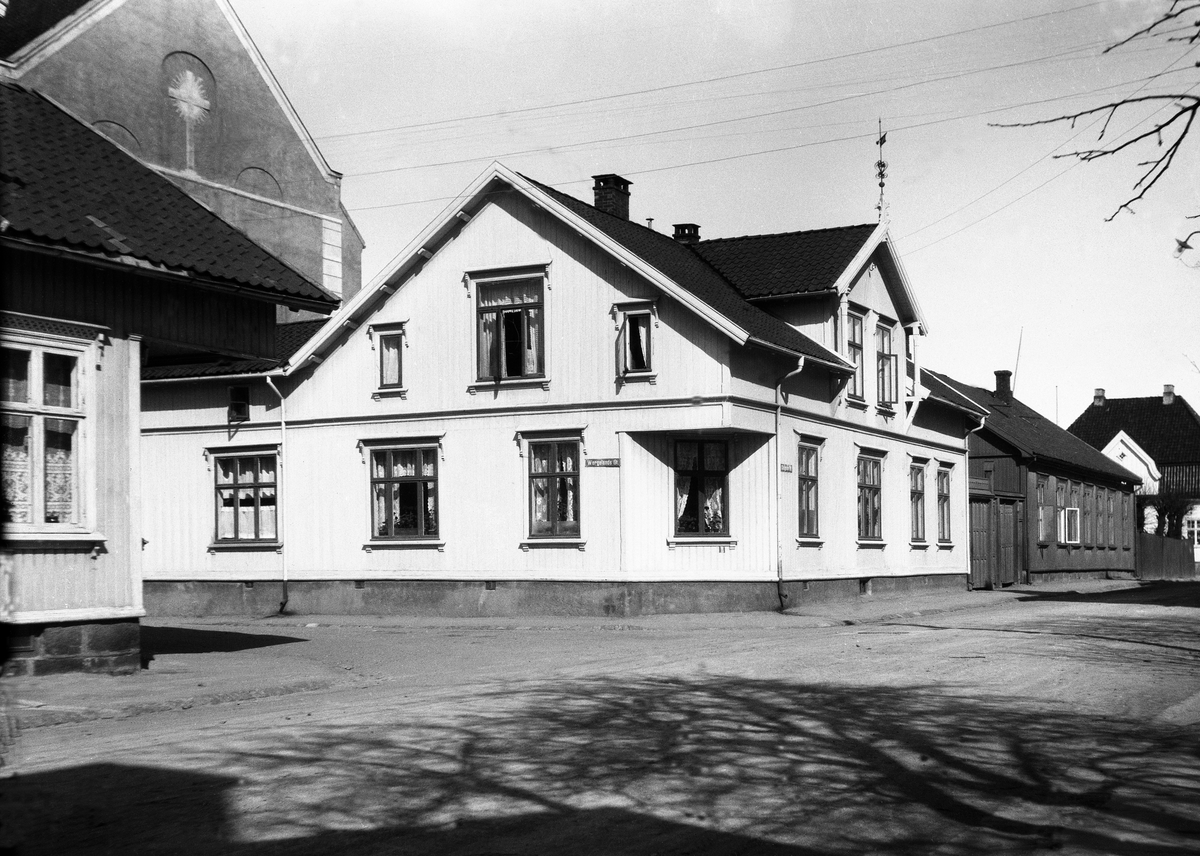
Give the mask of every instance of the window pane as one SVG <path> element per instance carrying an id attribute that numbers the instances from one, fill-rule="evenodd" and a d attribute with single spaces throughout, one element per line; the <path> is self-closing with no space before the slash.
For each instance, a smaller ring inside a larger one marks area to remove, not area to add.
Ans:
<path id="1" fill-rule="evenodd" d="M 707 533 L 717 534 L 725 532 L 725 516 L 723 491 L 724 478 L 705 478 L 704 489 L 705 498 L 704 507 L 704 530 Z"/>
<path id="2" fill-rule="evenodd" d="M 689 441 L 676 442 L 676 468 L 680 470 L 693 470 L 697 469 L 698 454 L 698 443 Z"/>
<path id="3" fill-rule="evenodd" d="M 68 355 L 44 353 L 43 403 L 47 406 L 70 407 L 74 406 L 73 386 L 76 358 Z"/>
<path id="4" fill-rule="evenodd" d="M 560 443 L 555 445 L 557 446 L 557 463 L 559 472 L 575 472 L 579 470 L 578 449 L 577 444 L 571 443 Z"/>
<path id="5" fill-rule="evenodd" d="M 676 528 L 678 533 L 696 533 L 700 532 L 699 523 L 699 480 L 695 476 L 680 474 L 676 474 Z"/>
<path id="6" fill-rule="evenodd" d="M 237 491 L 238 508 L 237 513 L 237 539 L 252 539 L 256 537 L 255 516 L 255 507 L 254 490 L 250 488 L 242 488 Z"/>
<path id="7" fill-rule="evenodd" d="M 541 289 L 542 281 L 541 276 L 508 282 L 480 285 L 479 290 L 480 307 L 511 305 L 541 302 Z"/>
<path id="8" fill-rule="evenodd" d="M 724 443 L 703 443 L 704 455 L 704 470 L 712 472 L 722 472 L 726 470 L 726 449 Z"/>
<path id="9" fill-rule="evenodd" d="M 372 452 L 372 478 L 382 478 L 386 477 L 388 470 L 388 457 L 389 453 L 385 451 Z"/>
<path id="10" fill-rule="evenodd" d="M 387 537 L 391 534 L 389 528 L 389 522 L 387 514 L 387 485 L 377 483 L 372 486 L 373 531 L 376 537 Z"/>
<path id="11" fill-rule="evenodd" d="M 424 535 L 433 537 L 438 535 L 438 519 L 436 482 L 430 481 L 424 483 Z"/>
<path id="12" fill-rule="evenodd" d="M 393 468 L 391 473 L 392 477 L 415 477 L 417 474 L 416 468 L 417 464 L 418 450 L 397 450 L 392 453 Z"/>
<path id="13" fill-rule="evenodd" d="M 552 523 L 550 517 L 550 507 L 549 484 L 550 478 L 536 478 L 531 480 L 531 534 L 538 535 L 544 535 L 552 533 Z"/>
<path id="14" fill-rule="evenodd" d="M 230 489 L 222 489 L 218 491 L 217 526 L 217 539 L 233 539 L 235 535 L 235 512 L 234 491 Z"/>
<path id="15" fill-rule="evenodd" d="M 31 418 L 5 414 L 2 418 L 2 475 L 5 522 L 32 523 L 32 499 Z"/>
<path id="16" fill-rule="evenodd" d="M 267 483 L 273 483 L 276 481 L 275 472 L 276 461 L 274 456 L 265 456 L 258 459 L 259 464 L 258 477 L 260 482 Z"/>
<path id="17" fill-rule="evenodd" d="M 218 458 L 216 461 L 216 471 L 218 484 L 229 484 L 233 482 L 234 478 L 234 466 L 237 459 L 229 458 Z"/>
<path id="18" fill-rule="evenodd" d="M 533 444 L 531 443 L 529 448 L 531 472 L 536 473 L 545 473 L 550 471 L 551 450 L 552 445 L 543 443 Z"/>
<path id="19" fill-rule="evenodd" d="M 491 312 L 480 314 L 478 322 L 478 377 L 483 378 L 491 378 L 497 376 L 498 366 L 498 339 L 496 327 L 496 315 Z"/>
<path id="20" fill-rule="evenodd" d="M 628 371 L 643 371 L 649 369 L 649 338 L 650 332 L 648 315 L 632 315 L 627 317 L 626 352 L 626 367 Z"/>
<path id="21" fill-rule="evenodd" d="M 526 338 L 524 358 L 524 367 L 523 374 L 528 375 L 534 375 L 542 373 L 541 349 L 542 335 L 541 310 L 537 308 L 529 308 L 526 313 Z"/>
<path id="22" fill-rule="evenodd" d="M 78 423 L 71 420 L 45 419 L 45 523 L 78 523 L 76 500 L 76 472 L 77 454 L 75 446 Z"/>
<path id="23" fill-rule="evenodd" d="M 503 377 L 521 377 L 524 373 L 523 334 L 524 310 L 507 310 L 502 313 Z"/>
<path id="24" fill-rule="evenodd" d="M 277 514 L 276 493 L 275 489 L 270 487 L 260 489 L 259 504 L 259 531 L 257 537 L 265 539 L 275 539 L 277 535 Z"/>
<path id="25" fill-rule="evenodd" d="M 255 479 L 256 459 L 252 457 L 236 458 L 237 472 L 237 482 L 240 484 L 250 484 L 254 483 Z"/>
<path id="26" fill-rule="evenodd" d="M 435 477 L 437 473 L 436 469 L 437 449 L 426 449 L 421 451 L 422 461 L 421 477 Z"/>
<path id="27" fill-rule="evenodd" d="M 556 478 L 557 485 L 557 533 L 561 535 L 578 535 L 580 531 L 578 512 L 579 495 L 578 488 L 578 476 Z"/>
<path id="28" fill-rule="evenodd" d="M 29 398 L 28 381 L 30 358 L 29 352 L 10 348 L 1 348 L 0 353 L 0 400 L 11 402 L 27 403 Z"/>
<path id="29" fill-rule="evenodd" d="M 400 362 L 401 358 L 400 350 L 401 340 L 401 335 L 389 335 L 380 337 L 381 355 L 381 369 L 380 386 L 399 386 L 401 382 Z"/>
<path id="30" fill-rule="evenodd" d="M 418 517 L 420 509 L 419 496 L 419 484 L 415 482 L 399 482 L 392 485 L 393 519 L 393 535 L 415 536 L 419 534 L 418 523 Z"/>

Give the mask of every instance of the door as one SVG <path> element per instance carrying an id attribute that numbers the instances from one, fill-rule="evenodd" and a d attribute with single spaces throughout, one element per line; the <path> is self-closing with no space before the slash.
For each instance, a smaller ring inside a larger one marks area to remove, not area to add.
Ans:
<path id="1" fill-rule="evenodd" d="M 996 579 L 1001 585 L 1011 585 L 1017 581 L 1017 563 L 1018 551 L 1016 502 L 1010 501 L 1000 501 L 998 508 L 997 532 L 999 552 L 998 557 L 998 571 Z"/>
<path id="2" fill-rule="evenodd" d="M 993 502 L 986 498 L 971 498 L 970 503 L 970 580 L 972 588 L 992 588 L 996 583 L 996 569 L 997 565 Z"/>

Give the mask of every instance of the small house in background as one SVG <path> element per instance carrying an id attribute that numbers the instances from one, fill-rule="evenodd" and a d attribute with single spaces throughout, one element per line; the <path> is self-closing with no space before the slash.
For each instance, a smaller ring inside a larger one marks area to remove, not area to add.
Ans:
<path id="1" fill-rule="evenodd" d="M 3 567 L 0 618 L 14 657 L 8 668 L 29 674 L 78 669 L 115 672 L 136 670 L 140 658 L 139 619 L 142 615 L 143 505 L 156 505 L 176 488 L 171 468 L 144 473 L 140 445 L 141 373 L 144 364 L 272 357 L 275 345 L 276 305 L 326 314 L 336 308 L 336 298 L 282 262 L 157 173 L 37 93 L 0 82 L 0 269 L 5 299 L 0 318 L 0 396 L 2 400 Z"/>
<path id="2" fill-rule="evenodd" d="M 1116 461 L 1142 475 L 1143 483 L 1140 492 L 1145 509 L 1144 529 L 1149 533 L 1161 529 L 1163 534 L 1187 540 L 1192 545 L 1195 562 L 1200 562 L 1200 416 L 1182 396 L 1175 393 L 1173 385 L 1165 385 L 1161 396 L 1114 399 L 1106 398 L 1104 389 L 1096 389 L 1093 402 L 1069 427 L 1069 431 Z"/>
<path id="3" fill-rule="evenodd" d="M 990 390 L 968 385 L 944 375 L 935 375 L 986 410 L 984 427 L 971 435 L 969 445 L 971 557 L 971 584 L 976 587 L 994 587 L 1084 576 L 1126 575 L 1135 573 L 1134 490 L 1140 478 L 1012 396 L 1010 371 L 995 371 L 996 387 Z"/>
<path id="4" fill-rule="evenodd" d="M 629 219 L 630 182 L 614 174 L 595 176 L 593 205 L 494 164 L 283 365 L 213 373 L 209 367 L 160 367 L 144 374 L 146 490 L 158 471 L 172 472 L 173 489 L 145 508 L 147 601 L 158 614 L 267 613 L 286 602 L 293 611 L 481 615 L 550 612 L 600 615 L 776 609 L 819 596 L 965 587 L 967 573 L 966 438 L 983 411 L 919 369 L 923 318 L 885 223 L 704 241 L 693 223 L 665 235 Z"/>

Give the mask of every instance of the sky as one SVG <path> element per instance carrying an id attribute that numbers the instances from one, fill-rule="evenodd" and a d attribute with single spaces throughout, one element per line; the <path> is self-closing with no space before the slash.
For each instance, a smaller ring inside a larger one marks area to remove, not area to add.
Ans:
<path id="1" fill-rule="evenodd" d="M 1200 131 L 1181 148 L 1170 171 L 1133 210 L 1113 216 L 1145 168 L 1137 164 L 1160 153 L 1154 139 L 1118 157 L 1083 163 L 1069 153 L 1094 144 L 1104 122 L 1096 117 L 1029 128 L 996 127 L 1060 116 L 1131 96 L 1200 93 L 1200 44 L 1143 39 L 1104 54 L 1104 49 L 1144 26 L 1169 5 L 1157 0 L 856 0 L 591 0 L 476 0 L 321 2 L 306 0 L 232 0 L 234 7 L 332 167 L 343 174 L 343 201 L 364 238 L 363 281 L 369 281 L 494 160 L 590 202 L 592 174 L 617 173 L 633 182 L 629 217 L 670 234 L 672 223 L 698 223 L 704 239 L 876 222 L 879 122 L 887 133 L 885 195 L 891 235 L 929 325 L 921 361 L 968 383 L 992 388 L 995 369 L 1013 369 L 1016 396 L 1065 427 L 1089 404 L 1097 386 L 1111 398 L 1160 395 L 1167 382 L 1200 408 L 1200 248 L 1175 257 L 1176 240 L 1200 226 L 1186 217 L 1200 212 Z M 1118 112 L 1105 128 L 1106 140 L 1122 141 L 1167 114 L 1169 103 Z"/>

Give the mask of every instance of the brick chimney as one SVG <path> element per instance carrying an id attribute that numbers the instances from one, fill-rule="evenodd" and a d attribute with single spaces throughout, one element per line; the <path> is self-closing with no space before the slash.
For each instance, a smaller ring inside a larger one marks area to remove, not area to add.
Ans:
<path id="1" fill-rule="evenodd" d="M 1096 407 L 1103 407 L 1105 404 L 1105 390 L 1102 388 L 1096 388 L 1094 393 L 1093 406 Z"/>
<path id="2" fill-rule="evenodd" d="M 632 183 L 617 174 L 592 175 L 594 182 L 594 204 L 596 208 L 607 213 L 624 220 L 629 220 L 629 201 L 630 195 L 629 188 Z"/>
<path id="3" fill-rule="evenodd" d="M 997 399 L 1006 404 L 1010 404 L 1012 400 L 1011 380 L 1012 372 L 1008 370 L 997 370 L 994 372 L 996 381 L 994 394 Z"/>
<path id="4" fill-rule="evenodd" d="M 699 231 L 700 227 L 696 224 L 684 223 L 682 224 L 674 224 L 674 239 L 680 243 L 689 244 L 693 244 L 699 242 L 700 238 Z"/>
<path id="5" fill-rule="evenodd" d="M 1163 405 L 1172 405 L 1175 399 L 1174 388 L 1173 384 L 1165 384 L 1163 390 Z"/>

